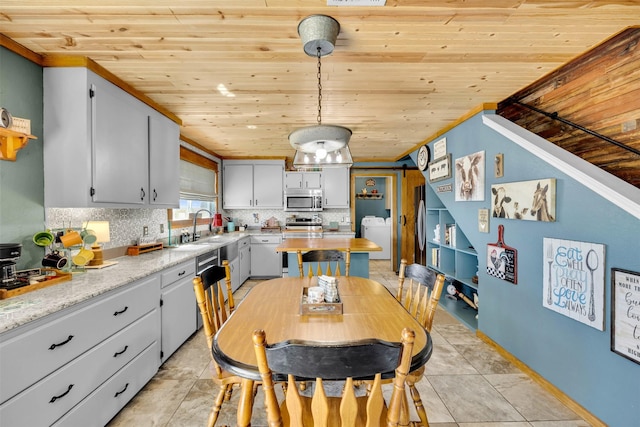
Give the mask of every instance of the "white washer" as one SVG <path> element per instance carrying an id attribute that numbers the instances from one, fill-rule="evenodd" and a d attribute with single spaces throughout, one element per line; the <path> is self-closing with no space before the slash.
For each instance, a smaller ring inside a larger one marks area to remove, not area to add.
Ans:
<path id="1" fill-rule="evenodd" d="M 391 221 L 380 217 L 370 216 L 366 216 L 362 218 L 361 227 L 361 233 L 362 237 L 372 241 L 382 248 L 382 251 L 369 252 L 369 259 L 391 259 Z"/>

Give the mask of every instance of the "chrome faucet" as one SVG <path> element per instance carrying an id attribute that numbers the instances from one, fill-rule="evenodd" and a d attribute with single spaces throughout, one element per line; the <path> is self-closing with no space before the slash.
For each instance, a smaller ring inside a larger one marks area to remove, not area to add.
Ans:
<path id="1" fill-rule="evenodd" d="M 193 229 L 193 237 L 192 237 L 194 242 L 200 238 L 200 235 L 196 233 L 197 218 L 199 213 L 202 212 L 208 212 L 211 218 L 212 221 L 213 219 L 213 214 L 207 209 L 201 209 L 196 212 L 194 216 Z M 209 223 L 209 230 L 211 233 L 211 220 Z"/>

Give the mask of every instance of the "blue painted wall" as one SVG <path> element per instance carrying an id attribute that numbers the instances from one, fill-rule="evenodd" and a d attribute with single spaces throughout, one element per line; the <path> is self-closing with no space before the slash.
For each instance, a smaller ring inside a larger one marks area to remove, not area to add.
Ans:
<path id="1" fill-rule="evenodd" d="M 355 229 L 356 237 L 361 237 L 361 222 L 363 217 L 368 216 L 375 216 L 384 218 L 388 218 L 390 215 L 390 209 L 386 209 L 386 202 L 385 198 L 391 195 L 385 194 L 386 188 L 386 178 L 382 177 L 372 177 L 376 184 L 375 186 L 367 187 L 365 182 L 370 178 L 366 177 L 356 177 L 355 182 L 355 193 L 361 192 L 364 187 L 370 194 L 373 189 L 376 189 L 384 197 L 381 199 L 355 199 L 356 207 Z"/>
<path id="2" fill-rule="evenodd" d="M 42 131 L 43 115 L 43 92 L 42 67 L 0 46 L 0 106 L 5 108 L 14 116 L 31 120 L 31 133 L 39 139 L 29 141 L 26 147 L 18 151 L 16 162 L 0 160 L 0 243 L 19 243 L 23 244 L 22 253 L 17 265 L 18 270 L 39 265 L 45 250 L 33 244 L 31 238 L 35 232 L 44 230 L 45 224 L 44 202 L 43 139 Z"/>
<path id="3" fill-rule="evenodd" d="M 478 252 L 480 309 L 478 329 L 607 424 L 613 426 L 637 426 L 640 409 L 640 366 L 610 351 L 611 329 L 611 268 L 615 267 L 640 272 L 640 220 L 622 210 L 554 167 L 482 124 L 482 114 L 478 114 L 443 135 L 447 140 L 447 151 L 452 153 L 452 162 L 465 155 L 484 150 L 486 166 L 485 202 L 456 202 L 453 192 L 438 195 Z M 601 331 L 542 307 L 543 263 L 543 237 L 599 243 L 606 246 L 605 311 L 605 330 Z M 478 208 L 491 209 L 491 184 L 556 177 L 556 222 L 551 223 L 506 219 L 490 218 L 490 233 L 479 233 L 478 228 Z M 506 244 L 518 249 L 518 285 L 486 275 L 486 245 L 497 241 L 498 224 L 504 225 Z M 494 178 L 493 160 L 497 153 L 504 153 L 504 178 Z M 454 183 L 453 178 L 435 184 Z"/>

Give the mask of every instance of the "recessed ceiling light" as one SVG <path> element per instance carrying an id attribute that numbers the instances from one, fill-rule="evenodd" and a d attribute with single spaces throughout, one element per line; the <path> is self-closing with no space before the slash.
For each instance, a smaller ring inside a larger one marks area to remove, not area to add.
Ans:
<path id="1" fill-rule="evenodd" d="M 250 129 L 255 129 L 258 127 L 255 125 L 247 125 L 247 128 Z"/>

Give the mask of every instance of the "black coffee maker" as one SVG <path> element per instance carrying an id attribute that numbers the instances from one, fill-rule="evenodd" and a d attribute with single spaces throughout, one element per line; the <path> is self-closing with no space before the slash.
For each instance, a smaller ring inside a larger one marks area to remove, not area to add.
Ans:
<path id="1" fill-rule="evenodd" d="M 12 289 L 25 285 L 22 281 L 18 280 L 16 276 L 16 260 L 20 257 L 21 253 L 22 245 L 15 243 L 0 243 L 0 288 L 7 289 Z"/>

